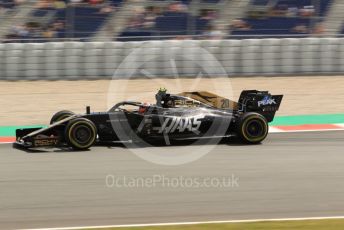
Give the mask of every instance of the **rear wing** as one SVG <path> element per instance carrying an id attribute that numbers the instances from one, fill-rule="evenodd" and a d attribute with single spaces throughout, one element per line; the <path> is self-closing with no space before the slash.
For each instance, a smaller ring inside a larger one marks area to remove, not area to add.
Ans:
<path id="1" fill-rule="evenodd" d="M 272 95 L 267 91 L 248 90 L 244 90 L 241 94 L 238 101 L 238 109 L 243 112 L 256 112 L 261 114 L 266 118 L 268 122 L 271 122 L 273 119 L 280 106 L 283 96 L 284 95 Z"/>

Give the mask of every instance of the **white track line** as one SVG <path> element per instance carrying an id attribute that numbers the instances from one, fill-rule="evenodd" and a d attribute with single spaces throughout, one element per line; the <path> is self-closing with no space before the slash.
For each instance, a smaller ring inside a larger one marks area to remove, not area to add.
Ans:
<path id="1" fill-rule="evenodd" d="M 344 219 L 344 216 L 330 216 L 326 217 L 312 217 L 290 218 L 283 218 L 261 219 L 254 219 L 234 220 L 214 221 L 210 221 L 188 222 L 181 222 L 161 223 L 139 224 L 116 225 L 93 226 L 87 226 L 67 227 L 47 228 L 25 229 L 26 230 L 68 230 L 89 229 L 93 229 L 112 228 L 135 227 L 143 227 L 166 226 L 173 226 L 188 225 L 211 224 L 234 223 L 249 223 L 253 222 L 272 221 L 289 221 L 312 220 L 316 220 L 339 219 Z"/>
<path id="2" fill-rule="evenodd" d="M 271 133 L 291 133 L 306 132 L 319 132 L 334 131 L 340 131 L 344 130 L 344 127 L 342 128 L 337 127 L 339 128 L 327 129 L 317 129 L 301 130 L 286 130 L 274 132 L 268 132 Z"/>
<path id="3" fill-rule="evenodd" d="M 273 126 L 269 126 L 269 133 L 279 133 L 286 132 Z"/>
<path id="4" fill-rule="evenodd" d="M 289 133 L 306 132 L 315 132 L 332 131 L 339 131 L 344 130 L 344 124 L 341 125 L 343 125 L 341 129 L 341 127 L 330 129 L 315 129 L 299 130 L 284 130 L 273 127 L 269 127 L 269 133 Z"/>
<path id="5" fill-rule="evenodd" d="M 333 124 L 340 127 L 344 129 L 344 123 L 340 124 Z"/>

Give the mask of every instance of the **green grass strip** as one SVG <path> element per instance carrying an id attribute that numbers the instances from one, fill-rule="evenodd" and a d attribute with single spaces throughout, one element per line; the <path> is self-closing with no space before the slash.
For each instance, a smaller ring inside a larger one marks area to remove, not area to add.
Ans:
<path id="1" fill-rule="evenodd" d="M 329 124 L 344 123 L 344 114 L 326 114 L 322 115 L 308 115 L 288 116 L 281 116 L 275 117 L 274 121 L 269 125 L 276 126 L 299 125 L 310 124 Z"/>
<path id="2" fill-rule="evenodd" d="M 4 126 L 0 127 L 0 136 L 4 136 L 11 137 L 15 136 L 15 131 L 16 129 L 25 128 L 32 128 L 45 127 L 42 125 L 30 125 L 28 126 Z"/>

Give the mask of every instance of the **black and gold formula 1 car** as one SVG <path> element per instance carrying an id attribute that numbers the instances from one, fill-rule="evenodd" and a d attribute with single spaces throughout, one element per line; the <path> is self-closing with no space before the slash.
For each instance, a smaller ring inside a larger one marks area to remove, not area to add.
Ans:
<path id="1" fill-rule="evenodd" d="M 69 111 L 61 111 L 52 116 L 49 126 L 43 128 L 25 129 L 17 129 L 15 146 L 29 149 L 34 148 L 48 147 L 69 148 L 77 150 L 85 150 L 97 143 L 106 144 L 117 142 L 142 143 L 150 143 L 163 142 L 168 145 L 178 140 L 206 140 L 234 136 L 238 137 L 241 142 L 249 144 L 256 144 L 262 142 L 268 134 L 268 123 L 272 121 L 280 105 L 283 95 L 271 95 L 268 91 L 246 90 L 242 92 L 237 103 L 228 99 L 205 91 L 189 92 L 183 92 L 179 94 L 170 94 L 161 89 L 156 95 L 156 104 L 151 104 L 129 101 L 124 101 L 116 104 L 108 112 L 91 112 L 88 106 L 85 114 L 75 114 Z"/>

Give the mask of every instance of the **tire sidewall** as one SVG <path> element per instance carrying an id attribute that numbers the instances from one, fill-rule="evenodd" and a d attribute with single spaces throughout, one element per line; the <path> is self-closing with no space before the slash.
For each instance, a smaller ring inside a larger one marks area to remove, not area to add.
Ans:
<path id="1" fill-rule="evenodd" d="M 265 139 L 268 134 L 268 132 L 269 128 L 268 123 L 264 116 L 261 116 L 263 115 L 257 113 L 251 112 L 252 113 L 248 113 L 244 114 L 239 123 L 237 132 L 240 139 L 246 143 L 256 144 L 259 143 Z M 252 121 L 256 121 L 260 122 L 263 128 L 263 134 L 258 137 L 250 137 L 250 136 L 247 132 L 247 124 Z"/>
<path id="2" fill-rule="evenodd" d="M 66 141 L 70 147 L 71 146 L 73 149 L 80 150 L 84 150 L 89 148 L 95 143 L 97 134 L 97 130 L 96 127 L 93 122 L 85 118 L 77 118 L 68 122 L 68 123 L 65 129 L 65 135 Z M 80 143 L 74 138 L 73 133 L 76 129 L 80 127 L 80 126 L 84 126 L 88 128 L 90 131 L 90 135 L 91 135 L 89 139 L 86 143 Z"/>
<path id="3" fill-rule="evenodd" d="M 75 113 L 72 112 L 67 110 L 64 110 L 60 111 L 54 114 L 51 119 L 50 122 L 50 124 L 52 124 L 62 120 L 75 114 Z"/>

